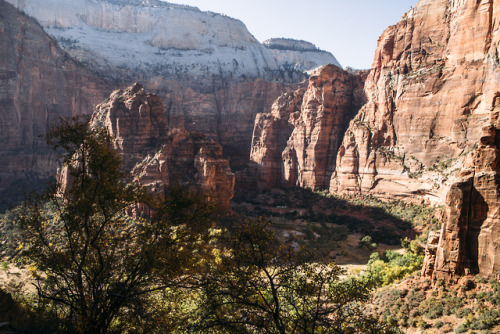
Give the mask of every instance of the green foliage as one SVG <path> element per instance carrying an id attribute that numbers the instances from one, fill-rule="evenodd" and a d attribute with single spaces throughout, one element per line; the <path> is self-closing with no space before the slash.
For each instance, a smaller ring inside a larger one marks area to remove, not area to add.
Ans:
<path id="1" fill-rule="evenodd" d="M 2 261 L 0 265 L 1 270 L 6 271 L 9 269 L 9 263 L 5 261 Z"/>
<path id="2" fill-rule="evenodd" d="M 422 249 L 418 246 L 418 242 L 414 240 L 410 244 L 406 243 L 407 247 L 406 252 L 403 254 L 390 250 L 386 251 L 382 257 L 376 252 L 371 254 L 367 269 L 363 275 L 364 279 L 369 279 L 382 286 L 390 284 L 395 281 L 403 278 L 421 269 L 424 257 Z"/>
<path id="3" fill-rule="evenodd" d="M 370 236 L 365 236 L 361 238 L 360 237 L 359 246 L 360 248 L 365 247 L 369 249 L 369 250 L 373 250 L 377 248 L 377 244 L 373 242 L 372 241 L 372 237 Z"/>
<path id="4" fill-rule="evenodd" d="M 200 276 L 200 283 L 202 289 L 200 306 L 197 310 L 197 321 L 192 325 L 195 330 L 210 329 L 217 333 L 343 333 L 359 332 L 381 333 L 390 331 L 370 317 L 363 314 L 362 303 L 368 299 L 370 290 L 368 284 L 355 280 L 340 281 L 339 276 L 343 271 L 331 263 L 309 263 L 310 254 L 295 250 L 289 245 L 282 244 L 270 230 L 267 222 L 248 222 L 235 228 L 229 238 L 222 241 L 225 249 L 232 250 L 223 254 L 218 265 Z"/>
<path id="5" fill-rule="evenodd" d="M 49 132 L 48 142 L 61 153 L 65 183 L 51 188 L 40 198 L 27 203 L 8 214 L 4 226 L 10 226 L 17 250 L 15 255 L 30 266 L 38 294 L 38 299 L 23 299 L 23 312 L 34 315 L 32 324 L 50 324 L 40 327 L 40 332 L 61 333 L 181 333 L 187 332 L 218 333 L 343 333 L 391 333 L 391 329 L 364 313 L 363 304 L 369 297 L 371 283 L 354 280 L 339 281 L 342 270 L 330 262 L 314 263 L 310 254 L 283 243 L 270 231 L 268 221 L 246 221 L 237 216 L 221 218 L 219 209 L 200 193 L 184 187 L 172 187 L 159 199 L 152 198 L 137 184 L 130 180 L 107 132 L 101 128 L 89 128 L 85 123 L 65 124 Z"/>
<path id="6" fill-rule="evenodd" d="M 460 318 L 463 318 L 474 312 L 470 309 L 471 308 L 465 307 L 460 309 L 456 312 L 456 316 Z"/>
<path id="7" fill-rule="evenodd" d="M 123 171 L 120 158 L 113 147 L 111 138 L 105 129 L 90 128 L 84 123 L 71 124 L 67 122 L 48 133 L 48 142 L 61 151 L 68 182 L 64 188 L 54 187 L 45 193 L 41 200 L 27 203 L 16 211 L 16 219 L 22 230 L 23 259 L 35 265 L 38 270 L 33 270 L 39 297 L 56 310 L 61 323 L 61 330 L 82 333 L 104 333 L 108 331 L 124 331 L 131 318 L 137 319 L 147 316 L 149 305 L 156 292 L 174 284 L 200 261 L 199 242 L 212 224 L 215 211 L 210 204 L 188 190 L 171 188 L 163 201 L 152 200 L 139 185 L 129 181 L 127 173 Z M 141 212 L 140 207 L 147 209 L 145 216 L 131 216 L 128 212 Z"/>

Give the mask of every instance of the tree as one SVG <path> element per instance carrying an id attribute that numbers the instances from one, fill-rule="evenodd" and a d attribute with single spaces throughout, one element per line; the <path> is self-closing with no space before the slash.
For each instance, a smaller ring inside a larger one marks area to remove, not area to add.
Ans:
<path id="1" fill-rule="evenodd" d="M 150 312 L 149 303 L 156 294 L 178 283 L 182 276 L 192 269 L 201 253 L 192 251 L 200 245 L 195 242 L 203 238 L 217 213 L 215 207 L 194 191 L 173 187 L 162 200 L 151 198 L 138 184 L 131 181 L 106 129 L 89 127 L 87 123 L 64 121 L 62 125 L 50 131 L 47 136 L 48 142 L 61 152 L 64 168 L 62 175 L 66 175 L 66 184 L 52 187 L 37 201 L 26 204 L 17 211 L 24 242 L 24 259 L 37 266 L 36 287 L 40 298 L 56 306 L 62 319 L 67 319 L 60 329 L 65 332 L 90 333 L 105 333 L 111 330 L 122 331 L 131 323 L 137 323 Z"/>
<path id="2" fill-rule="evenodd" d="M 259 222 L 247 222 L 236 227 L 226 240 L 218 262 L 200 276 L 200 302 L 197 311 L 197 320 L 191 329 L 202 332 L 225 333 L 288 333 L 382 333 L 390 331 L 373 318 L 364 314 L 361 304 L 369 298 L 369 285 L 355 280 L 339 280 L 343 270 L 332 263 L 310 263 L 312 256 L 306 252 L 296 250 L 290 245 L 283 244 L 270 230 L 267 221 Z"/>

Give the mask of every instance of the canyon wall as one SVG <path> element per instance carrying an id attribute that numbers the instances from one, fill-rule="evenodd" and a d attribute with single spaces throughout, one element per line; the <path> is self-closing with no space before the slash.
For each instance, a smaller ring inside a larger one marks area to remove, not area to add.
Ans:
<path id="1" fill-rule="evenodd" d="M 254 120 L 257 113 L 268 111 L 274 101 L 283 91 L 294 90 L 307 74 L 291 65 L 292 69 L 283 69 L 269 50 L 256 40 L 241 21 L 220 14 L 202 11 L 194 7 L 173 4 L 161 1 L 103 0 L 48 0 L 43 2 L 32 0 L 7 0 L 22 10 L 39 20 L 47 32 L 54 36 L 64 49 L 74 58 L 85 64 L 102 77 L 114 82 L 114 88 L 127 86 L 135 82 L 141 82 L 146 89 L 156 92 L 165 103 L 168 121 L 172 127 L 183 127 L 190 132 L 202 132 L 222 145 L 224 156 L 229 158 L 233 170 L 240 170 L 247 166 Z M 307 61 L 307 54 L 300 61 Z"/>
<path id="2" fill-rule="evenodd" d="M 363 102 L 362 88 L 364 79 L 362 75 L 351 75 L 335 65 L 327 65 L 312 73 L 308 83 L 307 89 L 300 89 L 292 93 L 283 94 L 273 105 L 271 113 L 258 114 L 255 122 L 250 159 L 251 165 L 249 171 L 255 179 L 257 188 L 265 188 L 284 185 L 317 188 L 323 188 L 328 187 L 331 175 L 335 169 L 335 158 L 349 120 L 353 117 Z"/>
<path id="3" fill-rule="evenodd" d="M 402 196 L 425 195 L 434 202 L 439 202 L 454 180 L 457 171 L 462 168 L 465 157 L 474 147 L 481 135 L 481 128 L 489 123 L 489 109 L 493 97 L 499 89 L 498 68 L 497 18 L 500 14 L 497 8 L 500 4 L 491 0 L 421 0 L 416 6 L 402 17 L 399 23 L 388 28 L 380 38 L 371 71 L 364 88 L 368 101 L 351 122 L 337 156 L 337 166 L 330 183 L 330 192 L 352 191 L 387 196 Z"/>
<path id="4" fill-rule="evenodd" d="M 466 159 L 465 167 L 460 171 L 458 181 L 452 185 L 446 197 L 443 224 L 440 234 L 429 239 L 427 247 L 426 256 L 421 276 L 437 279 L 454 280 L 465 274 L 480 274 L 485 276 L 497 273 L 500 268 L 500 124 L 500 92 L 492 101 L 491 124 L 483 128 L 482 135 L 477 148 Z"/>
<path id="5" fill-rule="evenodd" d="M 48 128 L 57 122 L 60 117 L 88 114 L 91 109 L 109 93 L 110 86 L 104 81 L 67 55 L 53 38 L 49 37 L 35 20 L 22 14 L 10 4 L 0 0 L 0 197 L 0 207 L 8 204 L 24 192 L 36 188 L 42 180 L 54 176 L 58 164 L 56 155 L 47 146 L 42 137 Z"/>
<path id="6" fill-rule="evenodd" d="M 311 43 L 306 41 L 283 38 L 272 38 L 263 42 L 263 45 L 269 50 L 276 60 L 281 68 L 289 70 L 306 71 L 312 70 L 320 66 L 331 64 L 341 67 L 334 55 L 329 52 L 321 50 Z"/>
<path id="7" fill-rule="evenodd" d="M 271 78 L 279 69 L 275 59 L 267 49 L 253 37 L 242 22 L 224 15 L 201 11 L 197 8 L 161 2 L 90 0 L 7 0 L 21 10 L 34 17 L 43 25 L 48 33 L 56 37 L 73 57 L 87 63 L 102 76 L 110 79 L 143 81 L 147 78 L 156 77 L 167 77 L 201 89 L 211 84 L 214 76 L 246 77 L 252 79 L 263 77 Z"/>

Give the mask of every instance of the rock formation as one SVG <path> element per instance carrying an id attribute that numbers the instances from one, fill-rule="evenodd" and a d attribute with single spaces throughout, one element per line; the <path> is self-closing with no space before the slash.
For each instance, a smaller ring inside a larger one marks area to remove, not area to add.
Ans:
<path id="1" fill-rule="evenodd" d="M 492 124 L 483 128 L 483 133 L 478 146 L 468 157 L 464 168 L 460 173 L 458 182 L 452 185 L 446 197 L 444 218 L 440 238 L 434 256 L 426 254 L 426 258 L 422 274 L 437 279 L 455 279 L 464 274 L 480 274 L 485 276 L 493 274 L 500 270 L 500 124 L 500 92 L 493 100 L 492 113 Z"/>
<path id="2" fill-rule="evenodd" d="M 222 144 L 224 156 L 229 159 L 233 171 L 242 170 L 248 165 L 253 128 L 256 114 L 269 111 L 272 104 L 282 92 L 292 89 L 296 89 L 299 85 L 293 85 L 276 82 L 272 82 L 262 79 L 237 82 L 226 82 L 224 87 L 209 93 L 200 92 L 172 81 L 163 81 L 153 84 L 151 89 L 155 90 L 162 97 L 165 102 L 167 116 L 170 127 L 184 127 L 187 131 L 202 133 Z"/>
<path id="3" fill-rule="evenodd" d="M 414 194 L 426 194 L 438 201 L 453 180 L 454 171 L 459 170 L 467 153 L 471 151 L 481 135 L 481 128 L 489 122 L 489 103 L 499 89 L 499 82 L 495 78 L 498 72 L 498 45 L 497 40 L 499 4 L 490 0 L 477 1 L 473 0 L 421 0 L 414 8 L 404 15 L 397 25 L 389 27 L 380 38 L 373 65 L 365 86 L 368 102 L 351 122 L 337 156 L 337 166 L 329 187 L 332 192 L 353 191 L 387 196 L 410 196 Z"/>
<path id="4" fill-rule="evenodd" d="M 42 179 L 54 176 L 57 166 L 57 157 L 47 146 L 41 136 L 61 117 L 68 117 L 88 114 L 96 103 L 100 101 L 107 95 L 110 88 L 104 81 L 67 55 L 58 45 L 56 41 L 47 35 L 35 20 L 19 12 L 16 8 L 2 0 L 0 0 L 0 198 L 0 207 L 4 205 L 3 201 L 14 201 L 16 193 L 20 194 L 36 187 Z"/>
<path id="5" fill-rule="evenodd" d="M 182 128 L 169 128 L 163 103 L 157 95 L 147 92 L 137 83 L 127 89 L 114 91 L 107 100 L 96 107 L 91 120 L 92 126 L 105 126 L 114 138 L 115 146 L 123 158 L 126 168 L 130 170 L 137 180 L 155 194 L 162 195 L 170 184 L 194 183 L 204 190 L 212 193 L 223 205 L 228 206 L 234 192 L 234 175 L 231 171 L 228 160 L 222 157 L 222 148 L 218 143 L 202 134 L 190 133 Z"/>
<path id="6" fill-rule="evenodd" d="M 306 41 L 282 38 L 272 38 L 263 42 L 263 45 L 268 48 L 271 53 L 277 61 L 279 66 L 286 70 L 308 71 L 324 65 L 331 64 L 341 67 L 341 65 L 333 55 L 329 52 L 321 50 L 311 43 Z"/>
<path id="7" fill-rule="evenodd" d="M 280 70 L 275 60 L 268 50 L 251 35 L 241 21 L 222 15 L 210 12 L 204 12 L 195 7 L 178 5 L 160 1 L 151 2 L 114 0 L 46 0 L 42 2 L 35 0 L 7 0 L 20 9 L 33 16 L 54 36 L 64 45 L 72 56 L 87 63 L 103 76 L 112 79 L 144 80 L 153 77 L 165 77 L 200 87 L 211 85 L 215 76 L 255 79 L 259 77 L 271 78 Z"/>
<path id="8" fill-rule="evenodd" d="M 259 114 L 256 119 L 252 143 L 251 160 L 256 170 L 257 186 L 261 188 L 282 185 L 294 185 L 302 187 L 319 188 L 324 188 L 328 186 L 331 175 L 335 168 L 336 154 L 341 142 L 347 124 L 363 102 L 361 89 L 363 82 L 362 76 L 354 76 L 333 65 L 328 65 L 311 74 L 307 89 L 302 89 L 290 94 L 285 94 L 276 101 L 270 114 Z"/>
<path id="9" fill-rule="evenodd" d="M 211 12 L 202 12 L 198 8 L 159 1 L 121 0 L 48 0 L 43 2 L 32 0 L 7 0 L 40 21 L 47 31 L 54 36 L 70 55 L 86 64 L 103 77 L 111 79 L 122 87 L 137 81 L 143 83 L 145 88 L 156 92 L 165 102 L 167 118 L 171 127 L 183 127 L 190 132 L 202 132 L 220 143 L 234 171 L 247 167 L 255 115 L 259 112 L 267 112 L 276 98 L 284 91 L 297 89 L 297 83 L 306 78 L 301 70 L 286 70 L 279 66 L 269 49 L 265 47 L 252 36 L 241 21 Z"/>

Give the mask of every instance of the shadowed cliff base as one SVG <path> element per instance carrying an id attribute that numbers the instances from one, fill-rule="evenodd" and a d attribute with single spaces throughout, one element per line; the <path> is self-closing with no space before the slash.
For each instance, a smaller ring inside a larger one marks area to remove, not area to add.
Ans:
<path id="1" fill-rule="evenodd" d="M 423 204 L 411 204 L 400 201 L 383 201 L 371 196 L 361 196 L 339 197 L 326 192 L 315 192 L 309 189 L 297 188 L 274 188 L 269 190 L 244 192 L 236 191 L 231 207 L 235 211 L 248 216 L 267 216 L 272 218 L 275 227 L 281 232 L 283 239 L 309 244 L 310 248 L 316 250 L 319 257 L 329 257 L 335 259 L 335 263 L 353 263 L 366 264 L 371 253 L 376 248 L 380 251 L 399 248 L 402 240 L 406 238 L 413 239 L 420 232 L 424 232 L 438 228 L 438 218 L 440 214 L 440 209 L 427 206 Z M 361 240 L 367 236 L 377 245 L 371 249 L 363 249 Z M 362 253 L 359 257 L 348 253 Z M 359 249 L 353 249 L 353 245 L 357 246 L 360 245 Z"/>

